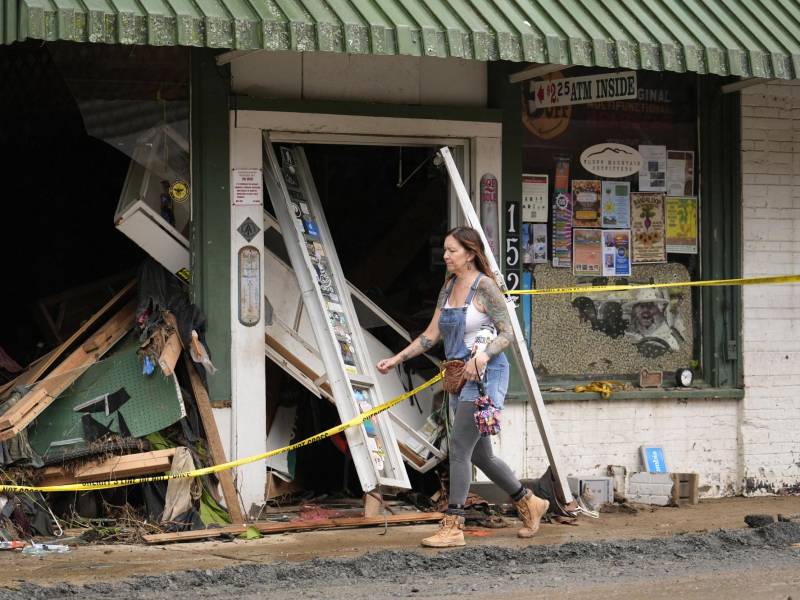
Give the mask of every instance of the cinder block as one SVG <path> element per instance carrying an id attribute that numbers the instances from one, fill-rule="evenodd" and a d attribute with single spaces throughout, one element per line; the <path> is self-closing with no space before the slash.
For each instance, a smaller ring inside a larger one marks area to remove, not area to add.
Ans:
<path id="1" fill-rule="evenodd" d="M 650 500 L 649 504 L 653 505 L 662 506 L 668 506 L 671 502 L 671 496 L 665 495 L 667 496 L 650 496 Z"/>
<path id="2" fill-rule="evenodd" d="M 636 472 L 631 474 L 629 483 L 656 484 L 667 484 L 671 485 L 672 481 L 669 473 L 658 473 Z"/>
<path id="3" fill-rule="evenodd" d="M 665 506 L 671 504 L 672 492 L 674 483 L 673 479 L 669 473 L 656 473 L 638 472 L 632 474 L 629 481 L 627 497 L 632 501 L 647 504 Z"/>

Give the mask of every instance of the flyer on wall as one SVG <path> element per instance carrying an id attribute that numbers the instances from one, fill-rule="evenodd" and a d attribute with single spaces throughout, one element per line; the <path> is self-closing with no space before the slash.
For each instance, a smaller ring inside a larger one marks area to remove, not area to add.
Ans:
<path id="1" fill-rule="evenodd" d="M 553 186 L 552 225 L 552 246 L 551 255 L 553 267 L 567 268 L 571 267 L 572 249 L 572 222 L 573 206 L 569 186 L 570 158 L 563 157 L 555 157 L 555 166 Z"/>
<path id="2" fill-rule="evenodd" d="M 656 263 L 666 263 L 664 204 L 664 194 L 656 193 L 633 192 L 631 196 L 632 260 L 633 264 Z"/>
<path id="3" fill-rule="evenodd" d="M 549 177 L 543 174 L 522 174 L 522 196 L 521 215 L 523 223 L 546 223 L 548 219 Z"/>
<path id="4" fill-rule="evenodd" d="M 643 192 L 649 191 L 656 192 L 666 192 L 667 160 L 667 151 L 666 146 L 654 145 L 640 145 L 638 149 L 641 156 L 641 165 L 639 173 L 639 190 Z"/>
<path id="5" fill-rule="evenodd" d="M 600 275 L 602 272 L 602 235 L 603 231 L 599 229 L 593 229 L 575 228 L 573 231 L 573 275 Z"/>
<path id="6" fill-rule="evenodd" d="M 694 194 L 694 151 L 685 151 L 669 150 L 667 164 L 667 192 L 668 196 L 690 196 Z"/>
<path id="7" fill-rule="evenodd" d="M 572 180 L 572 194 L 574 211 L 573 218 L 573 225 L 576 227 L 601 227 L 601 180 Z"/>
<path id="8" fill-rule="evenodd" d="M 537 223 L 532 225 L 533 247 L 533 264 L 539 264 L 546 263 L 548 259 L 547 254 L 548 240 L 547 227 L 547 223 Z"/>
<path id="9" fill-rule="evenodd" d="M 681 196 L 679 197 L 667 197 L 665 203 L 666 235 L 666 252 L 680 254 L 698 254 L 698 221 L 697 217 L 698 207 L 697 198 L 692 196 Z"/>
<path id="10" fill-rule="evenodd" d="M 607 228 L 613 228 L 626 229 L 630 228 L 630 182 L 612 181 L 602 181 L 602 227 Z"/>
<path id="11" fill-rule="evenodd" d="M 523 265 L 533 264 L 533 257 L 534 253 L 533 242 L 533 224 L 527 223 L 522 223 L 520 230 L 520 245 Z"/>
<path id="12" fill-rule="evenodd" d="M 523 264 L 528 265 L 543 263 L 547 262 L 547 223 L 523 223 L 521 227 L 521 242 L 522 248 Z"/>
<path id="13" fill-rule="evenodd" d="M 630 230 L 603 230 L 603 269 L 602 274 L 605 276 L 616 276 L 618 277 L 631 275 L 631 263 L 630 259 L 631 245 L 631 234 Z"/>
<path id="14" fill-rule="evenodd" d="M 572 262 L 572 218 L 573 210 L 571 194 L 565 192 L 555 194 L 553 205 L 552 244 L 552 263 L 554 267 L 562 267 L 567 268 L 571 266 Z"/>

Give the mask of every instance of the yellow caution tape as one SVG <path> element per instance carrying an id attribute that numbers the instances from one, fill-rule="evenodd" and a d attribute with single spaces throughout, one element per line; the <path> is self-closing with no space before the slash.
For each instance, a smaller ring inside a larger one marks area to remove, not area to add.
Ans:
<path id="1" fill-rule="evenodd" d="M 6 485 L 0 483 L 0 493 L 8 491 L 13 492 L 60 492 L 100 490 L 173 479 L 191 478 L 216 473 L 243 465 L 259 461 L 309 445 L 328 438 L 349 428 L 360 425 L 365 421 L 383 412 L 440 381 L 444 376 L 444 372 L 440 373 L 414 389 L 356 416 L 349 420 L 296 443 L 264 453 L 212 466 L 186 472 L 95 482 L 45 486 Z"/>
<path id="2" fill-rule="evenodd" d="M 785 275 L 781 276 L 770 276 L 743 278 L 662 283 L 617 285 L 568 287 L 526 290 L 509 290 L 504 293 L 510 295 L 547 295 L 606 292 L 661 288 L 688 287 L 737 286 L 775 284 L 800 283 L 800 275 Z"/>

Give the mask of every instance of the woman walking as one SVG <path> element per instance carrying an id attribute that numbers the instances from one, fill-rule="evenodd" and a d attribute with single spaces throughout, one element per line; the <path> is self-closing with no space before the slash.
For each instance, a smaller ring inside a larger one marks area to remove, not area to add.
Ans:
<path id="1" fill-rule="evenodd" d="M 496 407 L 501 409 L 507 389 L 510 365 L 503 352 L 514 339 L 503 295 L 492 277 L 481 238 L 473 228 L 457 227 L 448 232 L 444 241 L 444 260 L 449 274 L 440 293 L 432 320 L 426 330 L 400 353 L 377 364 L 378 371 L 385 374 L 402 362 L 425 352 L 443 339 L 446 359 L 466 361 L 464 376 L 466 383 L 458 395 L 452 394 L 450 398 L 455 405 L 455 416 L 449 443 L 450 485 L 448 509 L 437 534 L 422 540 L 422 545 L 430 547 L 465 546 L 463 531 L 464 509 L 471 479 L 470 462 L 474 464 L 513 499 L 523 524 L 518 537 L 532 537 L 538 529 L 541 517 L 549 507 L 549 501 L 537 497 L 524 487 L 505 462 L 494 456 L 489 438 L 481 436 L 473 416 L 474 402 L 479 397 L 478 382 L 484 372 L 486 391 Z M 493 326 L 498 335 L 472 357 L 472 349 L 479 330 Z"/>

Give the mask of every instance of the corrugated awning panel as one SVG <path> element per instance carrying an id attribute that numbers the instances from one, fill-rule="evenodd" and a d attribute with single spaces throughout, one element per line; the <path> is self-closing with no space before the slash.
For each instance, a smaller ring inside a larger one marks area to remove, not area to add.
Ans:
<path id="1" fill-rule="evenodd" d="M 25 39 L 58 40 L 101 43 L 198 46 L 243 50 L 321 51 L 361 54 L 426 56 L 672 71 L 773 78 L 800 78 L 800 0 L 159 0 L 0 0 L 0 34 L 4 43 Z"/>

